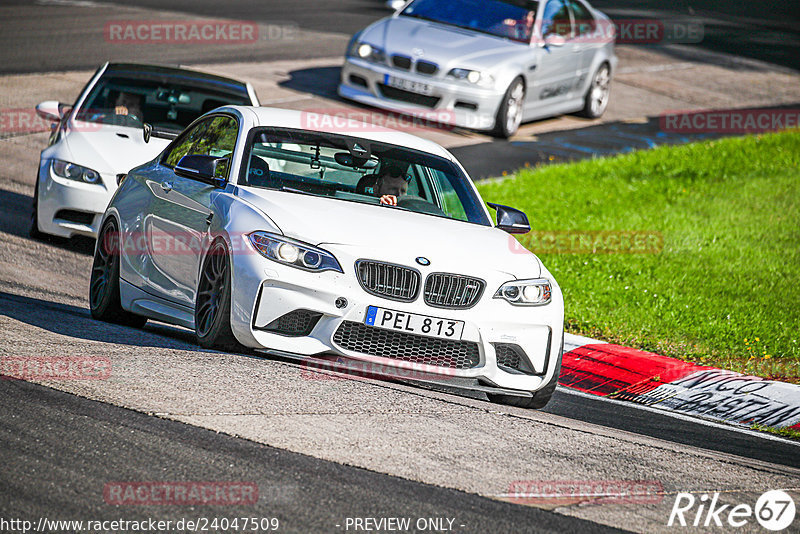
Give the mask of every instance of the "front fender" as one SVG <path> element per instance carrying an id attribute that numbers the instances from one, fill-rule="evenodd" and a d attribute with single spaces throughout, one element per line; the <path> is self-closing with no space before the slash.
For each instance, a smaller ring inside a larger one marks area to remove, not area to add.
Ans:
<path id="1" fill-rule="evenodd" d="M 231 269 L 231 328 L 237 340 L 245 346 L 255 347 L 259 345 L 252 336 L 250 327 L 258 290 L 266 275 L 263 266 L 268 261 L 260 255 L 249 242 L 249 234 L 258 230 L 282 234 L 280 228 L 263 212 L 239 196 L 237 186 L 230 185 L 212 199 L 211 206 L 212 221 L 209 231 L 210 238 L 205 242 L 198 268 L 202 268 L 203 261 L 213 243 L 218 239 L 223 239 L 228 247 Z"/>

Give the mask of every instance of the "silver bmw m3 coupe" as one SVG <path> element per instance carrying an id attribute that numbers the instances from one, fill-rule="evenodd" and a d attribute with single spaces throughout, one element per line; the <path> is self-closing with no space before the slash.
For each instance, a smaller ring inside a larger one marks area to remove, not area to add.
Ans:
<path id="1" fill-rule="evenodd" d="M 616 32 L 610 20 L 583 0 L 415 0 L 402 7 L 390 17 L 380 20 L 354 35 L 349 45 L 338 91 L 340 96 L 365 104 L 461 127 L 492 132 L 501 137 L 513 136 L 522 122 L 560 114 L 578 112 L 589 118 L 601 117 L 608 103 L 611 78 L 617 64 L 614 48 Z"/>

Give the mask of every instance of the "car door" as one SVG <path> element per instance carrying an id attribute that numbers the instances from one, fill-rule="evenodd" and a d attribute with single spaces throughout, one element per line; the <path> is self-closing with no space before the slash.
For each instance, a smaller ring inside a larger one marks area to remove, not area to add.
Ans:
<path id="1" fill-rule="evenodd" d="M 230 157 L 236 142 L 238 123 L 234 117 L 222 114 L 210 116 L 196 125 L 162 159 L 160 182 L 152 184 L 153 200 L 145 226 L 148 244 L 151 251 L 151 270 L 148 276 L 150 285 L 162 296 L 184 306 L 193 307 L 202 252 L 207 247 L 212 214 L 211 207 L 212 197 L 219 189 L 207 183 L 176 174 L 174 169 L 184 155 L 212 155 L 220 157 Z M 226 179 L 230 164 L 217 167 L 218 177 Z"/>
<path id="2" fill-rule="evenodd" d="M 535 69 L 531 74 L 527 99 L 531 108 L 541 108 L 555 105 L 565 101 L 573 96 L 580 56 L 574 37 L 572 18 L 566 0 L 548 0 L 544 9 L 540 29 L 540 45 Z M 547 38 L 558 35 L 564 40 L 562 45 L 546 43 Z"/>

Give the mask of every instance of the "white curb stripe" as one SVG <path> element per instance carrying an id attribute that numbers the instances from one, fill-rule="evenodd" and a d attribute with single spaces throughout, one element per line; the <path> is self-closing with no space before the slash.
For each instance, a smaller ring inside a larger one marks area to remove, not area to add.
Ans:
<path id="1" fill-rule="evenodd" d="M 691 366 L 687 366 L 688 374 L 639 395 L 633 390 L 624 392 L 628 400 L 615 400 L 615 402 L 624 402 L 647 406 L 662 412 L 673 412 L 696 421 L 698 417 L 715 420 L 742 428 L 754 423 L 774 427 L 792 427 L 800 424 L 800 386 L 715 368 L 699 367 L 697 371 L 691 373 Z M 565 334 L 565 351 L 570 352 L 587 345 L 600 345 L 608 343 L 577 335 Z M 603 394 L 580 391 L 581 394 L 608 399 Z M 649 353 L 642 351 L 634 351 L 642 353 L 642 361 L 646 362 Z M 613 352 L 606 361 L 613 362 Z M 570 392 L 578 393 L 580 390 L 569 388 Z M 659 372 L 654 365 L 653 376 Z M 676 363 L 686 364 L 675 358 Z"/>

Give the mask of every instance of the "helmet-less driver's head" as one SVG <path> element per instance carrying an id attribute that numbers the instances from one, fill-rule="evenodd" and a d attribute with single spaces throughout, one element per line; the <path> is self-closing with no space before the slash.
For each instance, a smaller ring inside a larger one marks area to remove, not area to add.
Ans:
<path id="1" fill-rule="evenodd" d="M 377 181 L 375 190 L 377 196 L 381 197 L 388 196 L 396 197 L 406 195 L 408 190 L 409 177 L 405 175 L 400 168 L 393 166 L 388 166 L 381 174 Z M 391 204 L 396 204 L 396 200 Z"/>

